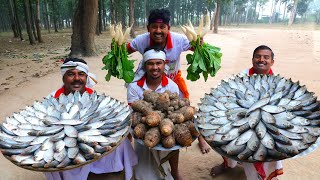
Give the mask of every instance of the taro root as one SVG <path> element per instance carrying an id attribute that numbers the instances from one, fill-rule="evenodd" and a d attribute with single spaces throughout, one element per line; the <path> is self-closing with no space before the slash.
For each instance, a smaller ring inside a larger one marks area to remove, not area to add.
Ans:
<path id="1" fill-rule="evenodd" d="M 183 114 L 184 118 L 184 121 L 193 120 L 195 112 L 195 109 L 193 107 L 189 106 L 184 106 L 186 107 L 182 107 L 180 110 L 179 108 L 179 112 Z"/>
<path id="2" fill-rule="evenodd" d="M 142 114 L 139 112 L 134 112 L 131 114 L 132 126 L 133 128 L 138 124 L 141 122 Z"/>
<path id="3" fill-rule="evenodd" d="M 145 134 L 147 130 L 147 128 L 145 124 L 141 123 L 140 123 L 136 125 L 133 131 L 133 132 L 135 136 L 136 137 L 140 139 L 144 138 Z"/>
<path id="4" fill-rule="evenodd" d="M 160 114 L 154 111 L 152 111 L 148 113 L 146 117 L 146 124 L 151 127 L 155 127 L 158 126 L 161 120 L 161 116 L 159 115 Z"/>
<path id="5" fill-rule="evenodd" d="M 172 134 L 174 128 L 174 124 L 173 123 L 170 119 L 167 118 L 162 120 L 161 121 L 159 125 L 160 131 L 163 136 L 168 136 Z"/>
<path id="6" fill-rule="evenodd" d="M 183 99 L 179 99 L 179 106 L 181 107 L 190 106 L 190 102 L 189 99 L 185 98 L 181 98 Z"/>
<path id="7" fill-rule="evenodd" d="M 131 106 L 134 111 L 140 112 L 144 114 L 145 115 L 152 111 L 152 105 L 149 103 L 143 100 L 138 100 L 134 102 L 133 102 Z"/>
<path id="8" fill-rule="evenodd" d="M 172 120 L 173 123 L 183 123 L 185 121 L 184 117 L 182 113 L 180 113 L 174 112 L 170 114 L 169 113 L 168 118 Z"/>
<path id="9" fill-rule="evenodd" d="M 171 147 L 175 146 L 176 142 L 175 143 L 175 139 L 172 133 L 171 135 L 164 137 L 163 136 L 161 141 L 163 146 L 163 147 L 168 148 L 173 148 Z"/>
<path id="10" fill-rule="evenodd" d="M 144 99 L 145 101 L 150 102 L 155 105 L 156 102 L 159 96 L 159 93 L 155 92 L 151 90 L 145 90 L 143 93 Z"/>
<path id="11" fill-rule="evenodd" d="M 176 124 L 174 130 L 174 134 L 173 132 L 176 141 L 177 143 L 184 147 L 185 146 L 191 146 L 191 144 L 193 140 L 190 132 L 188 128 L 185 124 Z"/>
<path id="12" fill-rule="evenodd" d="M 155 108 L 158 110 L 162 111 L 166 111 L 170 105 L 170 99 L 168 94 L 166 93 L 162 93 L 162 95 L 161 93 L 157 99 Z"/>
<path id="13" fill-rule="evenodd" d="M 200 133 L 198 132 L 193 122 L 191 121 L 188 121 L 184 122 L 188 128 L 192 136 L 197 137 L 198 137 Z"/>
<path id="14" fill-rule="evenodd" d="M 144 144 L 148 147 L 152 148 L 156 146 L 161 140 L 161 137 L 160 132 L 158 127 L 152 127 L 154 128 L 150 128 L 146 133 L 144 139 Z"/>

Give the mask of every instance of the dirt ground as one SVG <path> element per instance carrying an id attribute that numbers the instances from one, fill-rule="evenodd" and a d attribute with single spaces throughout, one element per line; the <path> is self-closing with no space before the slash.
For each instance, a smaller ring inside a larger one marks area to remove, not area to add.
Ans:
<path id="1" fill-rule="evenodd" d="M 223 55 L 222 67 L 215 78 L 209 78 L 206 83 L 202 78 L 196 82 L 186 81 L 191 93 L 191 101 L 193 106 L 197 106 L 204 94 L 214 87 L 222 80 L 251 66 L 252 49 L 262 44 L 270 46 L 275 51 L 275 63 L 273 67 L 274 72 L 279 73 L 283 76 L 306 85 L 309 91 L 315 92 L 318 97 L 320 96 L 320 54 L 320 31 L 311 26 L 302 29 L 276 28 L 220 28 L 219 34 L 209 34 L 205 36 L 205 41 L 222 49 Z M 48 34 L 44 33 L 43 37 L 46 43 L 30 46 L 27 41 L 21 42 L 16 39 L 11 38 L 11 34 L 0 34 L 0 108 L 0 121 L 14 112 L 19 111 L 27 105 L 31 105 L 36 100 L 40 100 L 48 94 L 60 87 L 62 82 L 59 70 L 60 60 L 69 53 L 71 31 L 61 31 L 63 32 Z M 180 171 L 185 180 L 198 179 L 245 179 L 244 171 L 240 168 L 232 169 L 215 178 L 211 177 L 209 173 L 212 166 L 219 165 L 222 161 L 221 156 L 212 150 L 207 154 L 203 155 L 200 151 L 195 140 L 192 146 L 181 150 L 180 157 Z M 105 93 L 122 101 L 126 101 L 126 90 L 122 81 L 112 78 L 109 83 L 104 80 L 106 72 L 101 70 L 103 54 L 109 49 L 110 41 L 109 34 L 105 33 L 95 39 L 100 56 L 86 59 L 92 72 L 96 74 L 99 82 L 95 88 L 100 93 Z M 319 179 L 317 171 L 320 167 L 320 149 L 304 157 L 293 159 L 283 160 L 284 175 L 280 176 L 280 180 L 305 179 Z M 14 165 L 0 155 L 0 179 L 9 180 L 23 179 L 28 180 L 44 180 L 43 174 L 22 169 Z M 122 179 L 122 172 L 109 176 L 102 175 L 96 176 L 90 174 L 89 179 Z M 185 60 L 185 55 L 191 52 L 186 52 L 181 55 L 183 75 L 186 76 L 187 64 Z M 137 53 L 133 53 L 132 59 L 140 60 L 141 56 Z"/>

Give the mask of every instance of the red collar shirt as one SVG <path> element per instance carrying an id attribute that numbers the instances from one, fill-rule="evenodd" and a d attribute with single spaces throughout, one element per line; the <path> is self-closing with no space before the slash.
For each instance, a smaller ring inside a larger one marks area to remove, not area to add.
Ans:
<path id="1" fill-rule="evenodd" d="M 251 75 L 255 74 L 254 71 L 253 66 L 252 68 L 246 69 L 240 72 L 240 75 L 244 76 L 245 75 L 251 76 Z M 272 70 L 273 69 L 270 69 L 269 74 L 269 75 L 273 75 L 274 74 Z"/>
<path id="2" fill-rule="evenodd" d="M 177 74 L 180 69 L 180 56 L 183 51 L 186 51 L 190 49 L 190 46 L 189 41 L 186 36 L 179 33 L 171 32 L 169 32 L 167 38 L 167 42 L 166 46 L 164 50 L 166 53 L 166 62 L 167 64 L 170 68 L 167 74 L 166 74 L 172 81 Z M 148 33 L 145 33 L 138 36 L 130 42 L 127 46 L 127 47 L 131 52 L 138 51 L 142 54 L 144 53 L 144 50 L 152 45 L 149 31 Z M 138 68 L 141 66 L 141 60 Z"/>
<path id="3" fill-rule="evenodd" d="M 127 90 L 127 98 L 128 104 L 130 104 L 135 101 L 143 99 L 143 91 L 151 89 L 147 86 L 146 82 L 146 78 L 144 75 L 139 81 L 132 83 L 129 84 Z M 179 89 L 177 85 L 170 79 L 165 76 L 162 76 L 162 81 L 160 85 L 156 88 L 155 92 L 162 93 L 167 90 L 168 90 L 173 93 L 176 92 L 179 94 Z"/>

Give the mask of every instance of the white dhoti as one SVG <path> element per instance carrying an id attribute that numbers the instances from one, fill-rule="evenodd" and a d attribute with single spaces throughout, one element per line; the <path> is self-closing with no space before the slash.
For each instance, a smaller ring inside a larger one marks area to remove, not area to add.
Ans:
<path id="1" fill-rule="evenodd" d="M 134 167 L 135 173 L 135 178 L 138 180 L 158 180 L 162 179 L 169 180 L 173 180 L 173 178 L 171 174 L 171 170 L 170 166 L 169 161 L 167 161 L 161 164 L 161 160 L 168 156 L 171 151 L 161 151 L 150 149 L 147 147 L 138 143 L 139 142 L 135 142 L 134 144 L 134 148 L 138 157 L 138 165 Z M 162 166 L 163 172 L 160 171 L 160 165 Z M 164 173 L 165 175 L 162 174 Z"/>

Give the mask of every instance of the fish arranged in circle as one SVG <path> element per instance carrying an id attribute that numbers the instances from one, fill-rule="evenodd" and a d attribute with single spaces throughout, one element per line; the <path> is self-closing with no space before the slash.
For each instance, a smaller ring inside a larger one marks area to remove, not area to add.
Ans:
<path id="1" fill-rule="evenodd" d="M 227 80 L 223 80 L 216 88 L 212 88 L 210 93 L 205 94 L 201 101 L 196 117 L 197 126 L 207 142 L 219 153 L 226 156 L 239 161 L 254 162 L 259 162 L 279 160 L 289 158 L 297 155 L 305 151 L 316 142 L 320 134 L 320 103 L 314 93 L 308 91 L 305 85 L 301 86 L 299 82 L 294 82 L 279 75 L 258 75 L 248 76 L 237 75 Z"/>
<path id="2" fill-rule="evenodd" d="M 35 101 L 32 106 L 27 106 L 22 111 L 15 113 L 10 117 L 6 117 L 5 121 L 1 124 L 0 141 L 0 151 L 10 160 L 19 166 L 29 166 L 35 168 L 52 168 L 65 168 L 73 166 L 79 167 L 94 159 L 98 159 L 115 149 L 114 147 L 120 143 L 122 138 L 128 134 L 131 123 L 130 119 L 131 109 L 128 105 L 104 94 L 98 95 L 95 91 L 92 94 L 75 92 L 68 95 L 63 94 L 57 99 L 52 96 L 48 96 L 42 101 Z"/>

